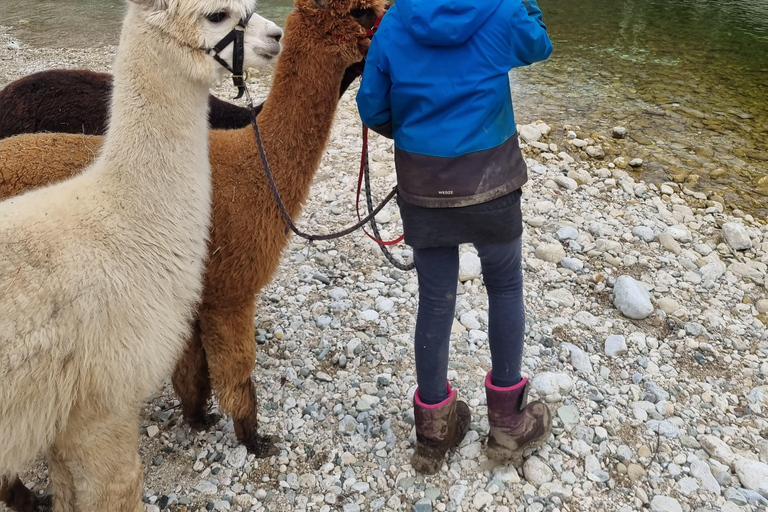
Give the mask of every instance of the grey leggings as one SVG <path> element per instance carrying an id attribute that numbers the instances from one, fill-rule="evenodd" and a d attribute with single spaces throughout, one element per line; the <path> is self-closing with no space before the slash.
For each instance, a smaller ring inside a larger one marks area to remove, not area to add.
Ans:
<path id="1" fill-rule="evenodd" d="M 415 337 L 415 353 L 419 398 L 427 404 L 439 403 L 448 397 L 446 386 L 451 328 L 454 319 L 459 265 L 459 255 L 458 246 L 414 249 L 414 256 L 419 282 L 419 303 Z M 475 244 L 482 266 L 482 273 L 489 300 L 489 325 L 488 332 L 492 363 L 492 380 L 494 385 L 505 387 L 517 384 L 521 379 L 521 369 L 525 324 L 525 314 L 523 300 L 523 278 L 521 264 L 521 237 L 510 242 L 497 244 Z"/>

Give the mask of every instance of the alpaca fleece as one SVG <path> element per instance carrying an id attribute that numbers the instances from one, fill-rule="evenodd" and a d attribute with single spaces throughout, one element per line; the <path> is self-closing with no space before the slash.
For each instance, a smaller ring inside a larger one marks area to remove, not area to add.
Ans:
<path id="1" fill-rule="evenodd" d="M 99 156 L 82 173 L 70 179 L 0 202 L 0 399 L 0 497 L 11 499 L 15 508 L 28 507 L 15 475 L 42 452 L 47 452 L 55 510 L 138 512 L 145 510 L 141 501 L 142 471 L 137 449 L 139 405 L 169 372 L 183 348 L 193 311 L 200 297 L 210 214 L 210 168 L 207 149 L 207 100 L 209 87 L 221 74 L 218 65 L 197 46 L 200 40 L 220 37 L 217 31 L 201 26 L 204 10 L 215 5 L 212 0 L 132 0 L 128 7 L 115 63 L 115 87 L 110 109 L 110 124 Z M 246 0 L 217 0 L 240 17 L 251 7 Z M 3 172 L 17 176 L 30 162 L 2 159 Z M 250 52 L 245 61 L 264 65 L 264 59 Z M 165 85 L 169 79 L 176 84 L 171 95 Z M 256 17 L 252 24 L 270 23 Z"/>
<path id="2" fill-rule="evenodd" d="M 237 437 L 253 452 L 260 456 L 274 453 L 274 439 L 258 435 L 256 393 L 251 377 L 255 362 L 254 324 L 255 296 L 273 276 L 288 238 L 284 223 L 261 171 L 262 166 L 250 126 L 239 130 L 211 132 L 209 140 L 213 190 L 213 213 L 203 297 L 194 322 L 192 335 L 173 375 L 174 386 L 182 401 L 183 414 L 193 426 L 207 427 L 206 405 L 213 387 L 217 392 L 221 408 L 233 416 Z M 369 9 L 365 23 L 372 23 L 375 15 L 383 11 L 383 1 L 331 1 L 326 9 L 318 8 L 312 0 L 297 0 L 297 10 L 288 16 L 283 54 L 276 67 L 272 88 L 259 117 L 259 124 L 278 188 L 291 215 L 299 214 L 328 140 L 345 69 L 361 59 L 360 44 L 365 48 L 364 31 L 358 22 L 347 14 L 354 7 Z M 101 137 L 63 134 L 18 135 L 0 142 L 0 197 L 7 197 L 23 190 L 71 177 L 105 150 Z"/>

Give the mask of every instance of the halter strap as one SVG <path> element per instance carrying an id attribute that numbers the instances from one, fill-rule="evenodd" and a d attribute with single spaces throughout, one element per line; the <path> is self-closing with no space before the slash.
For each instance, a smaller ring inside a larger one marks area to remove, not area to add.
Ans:
<path id="1" fill-rule="evenodd" d="M 213 57 L 219 64 L 232 73 L 233 84 L 238 88 L 238 94 L 235 99 L 242 97 L 245 91 L 246 85 L 246 77 L 243 71 L 244 59 L 244 38 L 247 25 L 254 12 L 250 12 L 246 17 L 240 19 L 230 32 L 215 45 L 207 51 L 209 54 L 213 52 Z M 232 67 L 218 54 L 228 46 L 234 43 L 233 52 Z"/>

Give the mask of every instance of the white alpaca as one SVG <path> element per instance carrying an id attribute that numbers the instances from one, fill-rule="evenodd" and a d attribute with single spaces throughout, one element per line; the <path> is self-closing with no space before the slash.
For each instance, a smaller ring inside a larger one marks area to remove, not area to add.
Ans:
<path id="1" fill-rule="evenodd" d="M 253 0 L 130 0 L 116 57 L 110 124 L 101 153 L 91 167 L 70 180 L 0 202 L 0 481 L 11 478 L 43 451 L 48 451 L 55 512 L 141 512 L 142 470 L 137 452 L 139 403 L 169 374 L 184 345 L 194 307 L 199 299 L 210 212 L 210 171 L 208 156 L 207 111 L 209 87 L 224 71 L 205 51 L 225 36 L 253 7 Z M 262 66 L 279 52 L 280 28 L 254 15 L 246 33 L 246 67 Z M 231 47 L 221 56 L 231 63 Z"/>

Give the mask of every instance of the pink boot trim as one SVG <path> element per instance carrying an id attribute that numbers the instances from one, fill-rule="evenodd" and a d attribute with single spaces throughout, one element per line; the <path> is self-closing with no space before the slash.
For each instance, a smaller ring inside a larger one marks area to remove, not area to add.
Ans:
<path id="1" fill-rule="evenodd" d="M 449 396 L 443 401 L 439 403 L 435 404 L 426 404 L 422 402 L 418 394 L 418 387 L 414 395 L 414 400 L 415 404 L 421 407 L 428 409 L 436 409 L 444 406 L 450 403 L 451 399 L 458 393 L 454 390 L 452 390 L 449 381 L 446 384 Z"/>
<path id="2" fill-rule="evenodd" d="M 507 387 L 503 387 L 495 386 L 492 382 L 492 378 L 491 373 L 493 372 L 488 372 L 485 383 L 486 388 L 496 391 L 510 391 L 519 389 L 524 388 L 528 381 L 528 377 L 523 377 L 520 382 L 513 386 Z"/>

